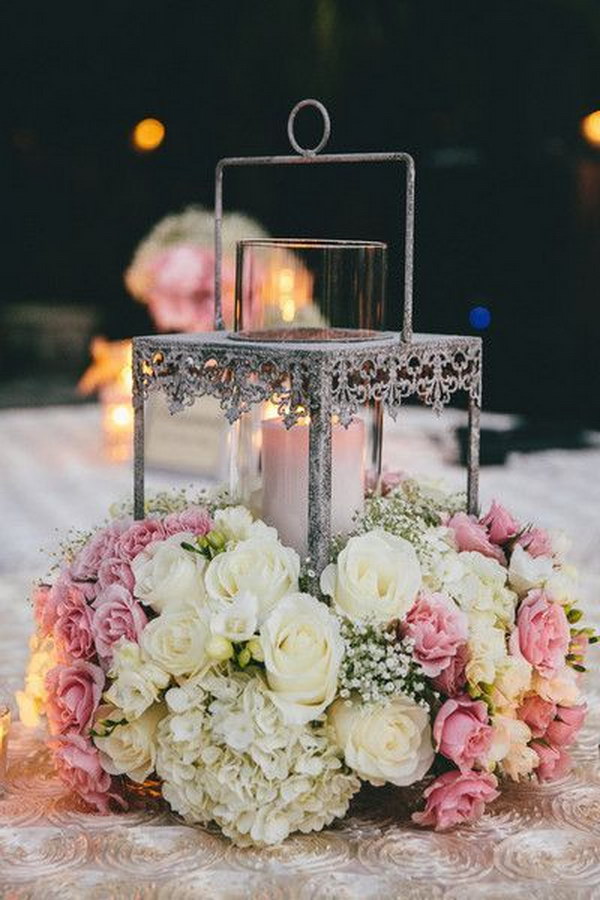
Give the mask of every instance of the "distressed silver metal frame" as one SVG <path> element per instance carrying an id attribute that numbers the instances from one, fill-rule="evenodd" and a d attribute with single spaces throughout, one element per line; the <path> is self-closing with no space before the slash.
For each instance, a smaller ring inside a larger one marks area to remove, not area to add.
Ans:
<path id="1" fill-rule="evenodd" d="M 320 572 L 328 560 L 331 531 L 331 458 L 332 418 L 335 414 L 347 426 L 362 404 L 377 400 L 395 418 L 404 399 L 414 395 L 439 412 L 459 390 L 467 394 L 469 413 L 468 476 L 468 510 L 475 513 L 478 501 L 479 444 L 482 350 L 479 337 L 412 334 L 412 295 L 414 220 L 414 160 L 406 153 L 335 154 L 316 157 L 329 135 L 329 115 L 318 101 L 304 100 L 293 109 L 288 120 L 289 139 L 300 156 L 221 159 L 216 170 L 215 219 L 215 332 L 208 333 L 138 337 L 133 340 L 134 464 L 134 512 L 137 519 L 144 516 L 144 402 L 150 391 L 163 390 L 172 413 L 192 404 L 197 397 L 208 395 L 218 398 L 226 418 L 232 424 L 253 406 L 269 399 L 276 402 L 288 428 L 310 410 L 308 544 L 313 569 Z M 221 257 L 222 183 L 224 169 L 230 165 L 262 165 L 295 164 L 304 162 L 400 162 L 407 167 L 405 226 L 404 312 L 401 332 L 383 332 L 376 339 L 339 341 L 238 341 L 223 329 L 221 298 Z M 298 110 L 309 105 L 319 108 L 324 120 L 324 136 L 312 151 L 299 146 L 292 127 Z"/>

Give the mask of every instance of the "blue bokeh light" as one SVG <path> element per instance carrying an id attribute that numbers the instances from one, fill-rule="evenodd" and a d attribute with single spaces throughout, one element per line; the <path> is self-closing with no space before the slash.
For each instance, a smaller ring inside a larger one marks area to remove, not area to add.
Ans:
<path id="1" fill-rule="evenodd" d="M 471 309 L 469 313 L 469 322 L 472 327 L 477 330 L 484 330 L 488 328 L 491 322 L 491 312 L 486 306 L 476 306 Z"/>

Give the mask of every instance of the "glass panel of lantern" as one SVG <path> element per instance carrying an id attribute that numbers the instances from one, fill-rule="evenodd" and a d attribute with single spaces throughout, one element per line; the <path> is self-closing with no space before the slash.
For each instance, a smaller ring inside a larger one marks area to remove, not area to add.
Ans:
<path id="1" fill-rule="evenodd" d="M 237 246 L 236 267 L 235 330 L 247 338 L 281 341 L 335 340 L 341 328 L 345 339 L 374 337 L 384 326 L 387 245 L 377 242 L 301 239 L 242 240 Z M 243 416 L 234 431 L 231 461 L 231 489 L 234 496 L 279 531 L 282 540 L 304 554 L 306 550 L 308 491 L 308 416 L 292 428 L 286 428 L 276 403 L 270 402 L 254 408 Z M 382 412 L 378 403 L 367 404 L 347 428 L 334 421 L 332 443 L 332 533 L 349 531 L 355 514 L 362 508 L 366 483 L 378 479 L 381 470 Z"/>

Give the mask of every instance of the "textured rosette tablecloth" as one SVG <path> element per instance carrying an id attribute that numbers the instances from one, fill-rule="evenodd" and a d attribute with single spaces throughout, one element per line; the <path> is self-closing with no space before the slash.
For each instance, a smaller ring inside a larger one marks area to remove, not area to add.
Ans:
<path id="1" fill-rule="evenodd" d="M 8 787 L 0 799 L 0 896 L 8 898 L 216 898 L 413 898 L 600 898 L 600 690 L 600 651 L 593 649 L 586 684 L 590 714 L 575 753 L 576 769 L 567 779 L 544 786 L 510 784 L 477 825 L 441 835 L 419 829 L 409 821 L 413 792 L 387 788 L 362 793 L 348 819 L 322 834 L 292 837 L 283 847 L 267 851 L 241 850 L 230 845 L 216 830 L 187 827 L 155 798 L 133 795 L 129 812 L 107 817 L 92 815 L 64 788 L 51 770 L 40 735 L 16 725 L 12 737 Z M 7 439 L 0 452 L 2 522 L 13 525 L 20 543 L 5 543 L 4 573 L 0 578 L 0 685 L 18 688 L 25 662 L 32 618 L 25 599 L 30 579 L 44 571 L 38 551 L 40 519 L 49 519 L 48 532 L 56 524 L 95 524 L 108 498 L 127 488 L 127 472 L 106 468 L 86 447 L 91 410 L 47 411 L 0 415 L 0 426 Z M 582 596 L 592 624 L 600 625 L 600 450 L 553 452 L 512 459 L 506 468 L 483 470 L 482 488 L 484 502 L 497 495 L 524 520 L 539 520 L 550 527 L 562 526 L 574 541 L 571 555 L 583 571 Z M 433 471 L 444 469 L 436 453 L 445 440 L 421 433 L 421 421 L 407 417 L 397 455 L 414 453 L 421 466 L 427 455 Z M 44 428 L 44 454 L 36 457 L 39 445 L 30 438 Z M 457 472 L 449 470 L 450 481 L 456 483 Z"/>

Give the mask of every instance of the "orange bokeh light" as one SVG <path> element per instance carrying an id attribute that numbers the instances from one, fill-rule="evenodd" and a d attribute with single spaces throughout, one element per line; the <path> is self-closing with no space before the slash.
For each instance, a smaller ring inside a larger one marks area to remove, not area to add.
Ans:
<path id="1" fill-rule="evenodd" d="M 581 131 L 583 136 L 588 143 L 595 147 L 600 147 L 600 110 L 597 110 L 584 117 L 581 123 Z"/>
<path id="2" fill-rule="evenodd" d="M 132 134 L 132 141 L 134 148 L 141 152 L 148 152 L 157 149 L 163 142 L 165 135 L 165 126 L 160 120 L 153 118 L 145 118 L 137 123 L 134 128 Z"/>

